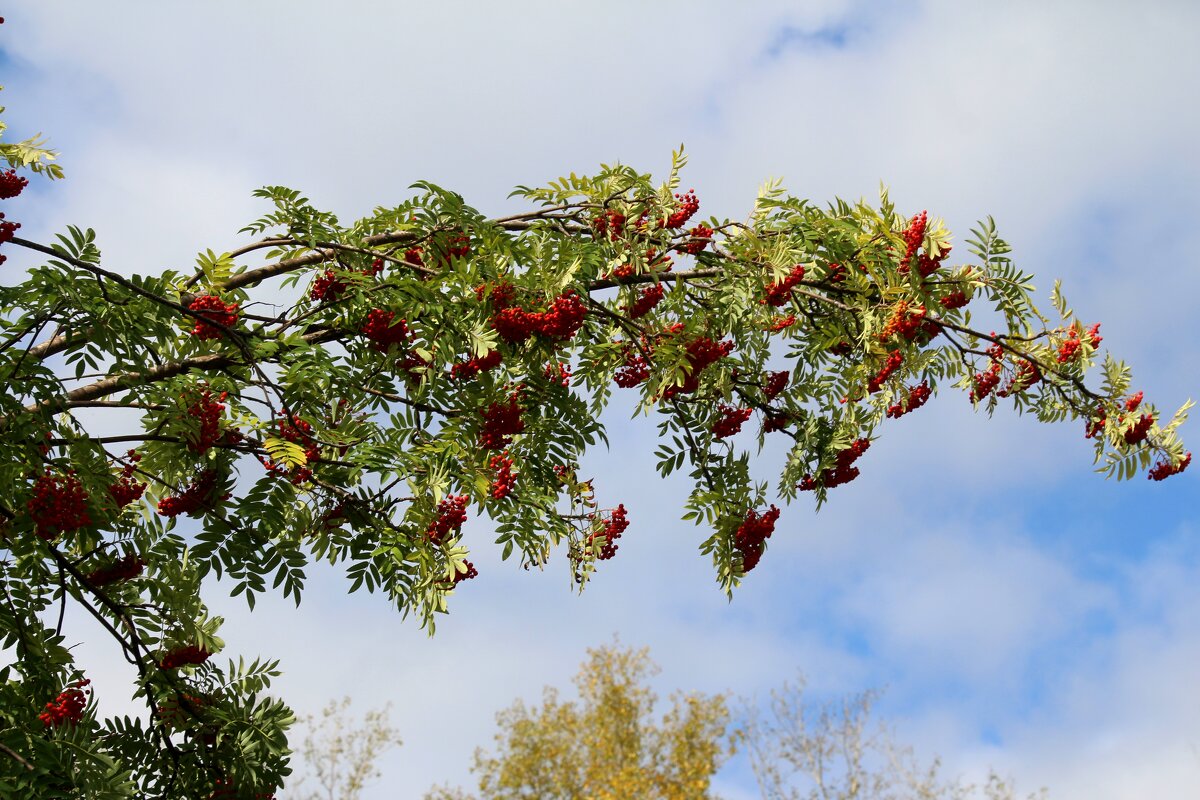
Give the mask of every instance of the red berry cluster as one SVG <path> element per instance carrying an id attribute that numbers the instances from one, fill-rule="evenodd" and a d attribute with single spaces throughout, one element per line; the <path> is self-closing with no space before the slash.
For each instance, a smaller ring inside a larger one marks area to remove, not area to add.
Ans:
<path id="1" fill-rule="evenodd" d="M 805 275 L 805 269 L 803 265 L 796 265 L 783 280 L 767 285 L 764 298 L 760 299 L 760 304 L 765 304 L 774 307 L 781 307 L 791 299 L 791 293 L 794 287 L 802 281 Z"/>
<path id="2" fill-rule="evenodd" d="M 512 472 L 513 461 L 507 452 L 492 455 L 489 461 L 489 468 L 495 473 L 491 486 L 491 496 L 495 499 L 502 499 L 508 496 L 511 492 L 515 478 Z"/>
<path id="3" fill-rule="evenodd" d="M 513 436 L 521 433 L 526 426 L 521 416 L 522 410 L 519 403 L 519 393 L 512 393 L 507 403 L 493 402 L 482 413 L 484 425 L 478 440 L 479 446 L 486 450 L 501 450 L 510 444 Z"/>
<path id="4" fill-rule="evenodd" d="M 373 309 L 368 315 L 360 330 L 365 337 L 372 342 L 372 348 L 380 352 L 388 352 L 393 345 L 403 345 L 407 343 L 409 336 L 409 330 L 405 319 L 397 320 L 395 312 L 378 309 Z"/>
<path id="5" fill-rule="evenodd" d="M 967 305 L 971 301 L 965 291 L 957 290 L 939 299 L 939 303 L 947 310 L 951 310 L 961 308 Z"/>
<path id="6" fill-rule="evenodd" d="M 455 586 L 462 581 L 476 578 L 479 573 L 471 561 L 464 561 L 463 564 L 467 568 L 465 572 L 460 572 L 456 570 L 452 579 L 452 586 Z"/>
<path id="7" fill-rule="evenodd" d="M 222 392 L 214 399 L 210 390 L 206 386 L 196 390 L 191 390 L 183 395 L 181 399 L 196 398 L 187 407 L 188 416 L 199 421 L 200 427 L 198 432 L 188 437 L 188 448 L 200 454 L 204 454 L 221 439 L 220 425 L 222 414 L 226 407 L 223 403 L 228 397 L 228 392 Z"/>
<path id="8" fill-rule="evenodd" d="M 286 408 L 282 410 L 283 418 L 277 421 L 278 432 L 280 437 L 289 442 L 300 445 L 305 448 L 305 457 L 308 462 L 315 462 L 320 460 L 320 446 L 312 436 L 312 425 L 302 418 L 291 414 Z"/>
<path id="9" fill-rule="evenodd" d="M 889 407 L 886 413 L 887 417 L 896 419 L 919 408 L 925 404 L 932 394 L 931 390 L 926 383 L 922 383 L 909 389 L 906 400 L 902 403 L 898 403 Z"/>
<path id="10" fill-rule="evenodd" d="M 411 266 L 424 267 L 423 254 L 423 247 L 416 246 L 405 250 L 403 256 L 404 261 Z"/>
<path id="11" fill-rule="evenodd" d="M 918 305 L 911 308 L 906 300 L 902 300 L 897 303 L 891 316 L 879 335 L 879 340 L 884 341 L 898 334 L 906 340 L 912 341 L 922 332 L 927 311 L 924 305 Z"/>
<path id="12" fill-rule="evenodd" d="M 310 298 L 321 303 L 331 303 L 337 301 L 349 286 L 344 279 L 338 277 L 333 269 L 327 269 L 323 274 L 315 280 L 310 290 Z M 372 261 L 371 265 L 361 271 L 364 276 L 372 277 L 381 273 L 385 264 L 381 258 L 377 258 Z"/>
<path id="13" fill-rule="evenodd" d="M 786 387 L 790 378 L 790 372 L 786 370 L 771 372 L 767 374 L 767 381 L 763 388 L 764 394 L 768 399 L 772 399 L 782 392 Z"/>
<path id="14" fill-rule="evenodd" d="M 548 381 L 562 387 L 568 387 L 573 373 L 568 364 L 555 361 L 545 365 L 543 377 Z"/>
<path id="15" fill-rule="evenodd" d="M 714 229 L 703 223 L 692 228 L 689 232 L 692 239 L 676 248 L 680 251 L 692 255 L 697 255 L 706 248 L 714 233 Z"/>
<path id="16" fill-rule="evenodd" d="M 680 394 L 690 394 L 695 392 L 699 386 L 700 375 L 707 367 L 731 353 L 734 348 L 734 343 L 730 339 L 719 343 L 708 337 L 701 337 L 686 344 L 687 358 L 691 370 L 686 376 L 683 383 L 669 387 L 663 392 L 663 399 L 670 399 Z"/>
<path id="17" fill-rule="evenodd" d="M 15 231 L 21 227 L 20 223 L 16 223 L 4 220 L 5 215 L 0 212 L 0 245 L 12 240 L 15 235 Z M 0 254 L 0 264 L 7 260 L 6 256 Z"/>
<path id="18" fill-rule="evenodd" d="M 1191 462 L 1192 455 L 1189 451 L 1182 460 L 1177 464 L 1172 464 L 1169 460 L 1165 460 L 1158 463 L 1149 471 L 1148 478 L 1155 481 L 1161 481 L 1173 475 L 1183 472 Z"/>
<path id="19" fill-rule="evenodd" d="M 470 254 L 470 237 L 461 233 L 450 238 L 446 247 L 446 262 L 452 259 L 465 257 Z"/>
<path id="20" fill-rule="evenodd" d="M 664 296 L 665 290 L 663 285 L 659 283 L 642 290 L 637 298 L 627 309 L 627 313 L 630 319 L 639 319 L 654 309 Z"/>
<path id="21" fill-rule="evenodd" d="M 597 560 L 608 560 L 613 558 L 618 548 L 616 541 L 628 527 L 629 523 L 626 516 L 627 512 L 623 504 L 619 504 L 616 508 L 611 510 L 601 529 L 590 534 L 587 540 L 588 546 L 595 549 L 597 539 L 602 540 L 599 550 L 595 551 Z"/>
<path id="22" fill-rule="evenodd" d="M 743 572 L 749 572 L 758 564 L 765 549 L 765 542 L 772 534 L 781 511 L 772 504 L 769 509 L 760 516 L 755 510 L 750 509 L 734 535 L 734 547 L 742 554 Z"/>
<path id="23" fill-rule="evenodd" d="M 969 394 L 969 399 L 974 402 L 981 401 L 987 397 L 995 390 L 1001 379 L 1002 361 L 992 360 L 987 370 L 976 373 L 973 378 L 973 387 Z"/>
<path id="24" fill-rule="evenodd" d="M 468 500 L 468 495 L 450 495 L 439 503 L 436 510 L 437 516 L 430 522 L 426 532 L 427 538 L 436 543 L 440 543 L 449 533 L 459 530 L 467 518 L 466 507 Z"/>
<path id="25" fill-rule="evenodd" d="M 1144 398 L 1144 391 L 1140 391 L 1125 400 L 1124 406 L 1125 410 L 1131 413 L 1137 410 Z"/>
<path id="26" fill-rule="evenodd" d="M 1129 429 L 1124 432 L 1123 437 L 1126 443 L 1131 445 L 1140 443 L 1146 440 L 1149 432 L 1154 423 L 1154 417 L 1150 414 L 1143 414 Z"/>
<path id="27" fill-rule="evenodd" d="M 1094 416 L 1088 422 L 1085 432 L 1085 438 L 1091 439 L 1097 437 L 1102 433 L 1107 421 L 1107 414 L 1104 405 L 1098 405 Z"/>
<path id="28" fill-rule="evenodd" d="M 1007 397 L 1013 394 L 1027 390 L 1042 380 L 1043 376 L 1039 367 L 1031 361 L 1021 360 L 1018 364 L 1014 375 L 1007 385 L 996 393 L 1000 397 Z"/>
<path id="29" fill-rule="evenodd" d="M 868 391 L 873 394 L 881 389 L 884 382 L 903 364 L 904 358 L 903 353 L 897 349 L 890 352 L 887 356 L 883 365 L 875 375 L 871 377 L 868 383 Z"/>
<path id="30" fill-rule="evenodd" d="M 624 356 L 625 360 L 623 366 L 617 369 L 614 375 L 614 381 L 620 388 L 631 388 L 640 384 L 647 380 L 650 374 L 650 366 L 645 357 L 639 349 L 630 344 L 626 348 Z"/>
<path id="31" fill-rule="evenodd" d="M 191 311 L 196 312 L 199 317 L 191 332 L 197 339 L 206 340 L 220 338 L 224 333 L 217 325 L 232 328 L 237 322 L 239 303 L 226 304 L 216 295 L 203 295 L 194 299 L 188 307 Z"/>
<path id="32" fill-rule="evenodd" d="M 607 235 L 610 240 L 616 240 L 623 234 L 626 221 L 625 215 L 615 210 L 608 209 L 592 220 L 592 226 L 599 236 Z"/>
<path id="33" fill-rule="evenodd" d="M 841 341 L 828 348 L 827 352 L 835 356 L 846 356 L 853 352 L 854 348 L 848 341 Z"/>
<path id="34" fill-rule="evenodd" d="M 841 451 L 836 455 L 835 465 L 822 471 L 819 477 L 815 479 L 811 476 L 805 476 L 798 485 L 799 489 L 807 491 L 815 490 L 819 486 L 830 489 L 852 481 L 860 475 L 860 470 L 853 466 L 854 462 L 870 448 L 870 440 L 861 438 L 854 441 L 849 448 Z"/>
<path id="35" fill-rule="evenodd" d="M 535 335 L 541 335 L 556 341 L 566 341 L 572 339 L 581 328 L 587 312 L 582 299 L 574 290 L 569 289 L 554 300 L 546 312 L 529 312 L 517 306 L 504 306 L 492 317 L 492 325 L 501 339 L 512 344 L 520 344 Z"/>
<path id="36" fill-rule="evenodd" d="M 95 587 L 103 587 L 121 581 L 133 579 L 141 574 L 145 565 L 141 558 L 135 554 L 129 554 L 103 567 L 98 568 L 86 574 L 85 577 L 88 583 Z"/>
<path id="37" fill-rule="evenodd" d="M 837 263 L 830 263 L 828 266 L 828 271 L 825 277 L 825 281 L 832 284 L 843 282 L 847 274 L 847 270 L 844 265 Z"/>
<path id="38" fill-rule="evenodd" d="M 673 266 L 672 259 L 666 255 L 656 256 L 656 249 L 650 248 L 645 252 L 646 270 L 651 273 L 664 272 L 670 272 Z M 623 279 L 633 276 L 639 270 L 632 264 L 626 264 L 615 269 L 611 274 L 602 275 L 601 278 Z"/>
<path id="39" fill-rule="evenodd" d="M 765 330 L 772 332 L 779 332 L 795 324 L 797 320 L 795 314 L 787 314 L 789 315 L 776 317 L 768 324 Z"/>
<path id="40" fill-rule="evenodd" d="M 736 434 L 740 431 L 743 424 L 749 419 L 753 410 L 749 408 L 739 408 L 722 403 L 717 407 L 722 416 L 712 425 L 711 430 L 715 438 L 722 439 Z"/>
<path id="41" fill-rule="evenodd" d="M 1074 360 L 1077 356 L 1082 342 L 1078 328 L 1074 325 L 1068 330 L 1067 337 L 1059 347 L 1057 361 L 1063 363 Z M 1086 334 L 1089 345 L 1094 349 L 1098 348 L 1103 339 L 1099 334 L 1100 323 L 1095 323 L 1087 328 Z"/>
<path id="42" fill-rule="evenodd" d="M 764 416 L 762 433 L 769 433 L 784 430 L 791 420 L 791 416 L 789 414 L 772 410 L 767 412 Z"/>
<path id="43" fill-rule="evenodd" d="M 81 483 L 72 471 L 57 477 L 47 468 L 46 472 L 37 479 L 33 487 L 32 496 L 27 503 L 27 510 L 36 527 L 36 533 L 40 538 L 49 541 L 64 533 L 92 524 L 87 506 L 88 496 Z"/>
<path id="44" fill-rule="evenodd" d="M 28 179 L 18 176 L 14 170 L 10 169 L 4 172 L 0 172 L 0 199 L 9 199 L 18 196 L 28 184 Z"/>
<path id="45" fill-rule="evenodd" d="M 923 211 L 918 215 L 913 217 L 909 225 L 901 234 L 906 246 L 906 252 L 899 265 L 899 271 L 904 274 L 908 272 L 911 261 L 923 243 L 927 224 L 927 211 Z"/>
<path id="46" fill-rule="evenodd" d="M 204 647 L 197 645 L 186 645 L 167 653 L 160 661 L 160 667 L 165 670 L 174 669 L 183 666 L 203 664 L 211 655 Z"/>
<path id="47" fill-rule="evenodd" d="M 168 517 L 173 517 L 183 514 L 195 516 L 212 509 L 217 503 L 222 502 L 230 497 L 229 493 L 217 497 L 217 471 L 209 469 L 200 473 L 189 487 L 177 496 L 162 498 L 157 505 L 158 514 Z"/>
<path id="48" fill-rule="evenodd" d="M 120 509 L 140 499 L 147 486 L 146 482 L 138 482 L 133 477 L 136 467 L 136 463 L 142 457 L 134 451 L 130 451 L 128 457 L 133 463 L 126 464 L 122 467 L 122 471 L 116 483 L 109 485 L 108 491 L 117 508 Z"/>
<path id="49" fill-rule="evenodd" d="M 219 777 L 215 779 L 213 792 L 207 800 L 230 800 L 246 798 L 233 779 Z M 264 792 L 253 794 L 252 800 L 275 800 L 275 793 Z"/>
<path id="50" fill-rule="evenodd" d="M 475 377 L 478 373 L 488 371 L 500 365 L 502 361 L 502 353 L 497 349 L 489 352 L 483 356 L 473 357 L 467 361 L 454 364 L 451 368 L 451 378 L 455 380 L 468 380 Z"/>
<path id="51" fill-rule="evenodd" d="M 45 705 L 45 710 L 38 715 L 45 728 L 56 728 L 64 724 L 77 725 L 81 720 L 91 692 L 89 679 L 84 679 L 73 682 L 69 685 L 52 701 Z"/>
<path id="52" fill-rule="evenodd" d="M 699 209 L 700 205 L 695 193 L 694 189 L 690 189 L 684 194 L 674 194 L 675 199 L 679 205 L 677 209 L 668 216 L 663 227 L 670 229 L 677 229 L 683 227 Z"/>

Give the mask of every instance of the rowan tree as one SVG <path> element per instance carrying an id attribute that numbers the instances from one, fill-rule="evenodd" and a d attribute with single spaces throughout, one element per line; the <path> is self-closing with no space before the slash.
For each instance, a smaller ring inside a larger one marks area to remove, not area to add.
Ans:
<path id="1" fill-rule="evenodd" d="M 545 688 L 541 706 L 530 708 L 519 701 L 497 716 L 496 752 L 476 751 L 473 770 L 479 777 L 479 798 L 486 800 L 517 800 L 522 797 L 547 800 L 620 800 L 634 797 L 649 800 L 700 800 L 711 797 L 710 780 L 733 750 L 734 742 L 725 696 L 678 692 L 660 722 L 654 719 L 656 698 L 645 682 L 657 670 L 646 649 L 635 650 L 614 645 L 590 650 L 575 680 L 579 701 L 562 701 L 553 687 Z M 428 793 L 425 800 L 470 800 L 471 795 L 457 789 L 441 788 Z"/>
<path id="2" fill-rule="evenodd" d="M 36 139 L 0 145 L 9 169 L 0 173 L 0 260 L 18 250 L 39 260 L 0 274 L 0 584 L 0 632 L 16 663 L 0 670 L 0 790 L 18 796 L 266 797 L 287 775 L 287 706 L 265 693 L 277 664 L 213 659 L 225 646 L 199 592 L 205 575 L 222 576 L 250 604 L 269 587 L 299 601 L 310 559 L 345 565 L 354 589 L 379 592 L 430 631 L 458 584 L 475 577 L 464 531 L 488 523 L 504 556 L 540 568 L 559 550 L 579 586 L 616 553 L 631 519 L 578 468 L 587 447 L 606 441 L 602 414 L 615 392 L 629 393 L 659 424 L 658 468 L 665 475 L 687 466 L 694 484 L 682 516 L 698 525 L 719 585 L 729 593 L 760 563 L 784 503 L 811 492 L 818 506 L 860 471 L 864 452 L 885 424 L 916 411 L 942 387 L 989 413 L 1002 401 L 1041 420 L 1081 424 L 1106 475 L 1162 479 L 1190 463 L 1176 434 L 1187 406 L 1168 420 L 1133 387 L 1127 365 L 1100 350 L 1099 323 L 1073 315 L 1055 287 L 1052 318 L 1036 310 L 1030 276 L 1017 269 L 990 218 L 951 253 L 951 235 L 936 217 L 897 210 L 889 199 L 818 206 L 767 183 L 743 221 L 699 217 L 700 195 L 680 189 L 681 151 L 663 183 L 623 164 L 514 191 L 529 210 L 489 220 L 454 192 L 420 181 L 413 196 L 346 225 L 288 187 L 258 190 L 269 211 L 242 229 L 251 239 L 230 249 L 202 249 L 193 270 L 140 273 L 135 265 L 105 266 L 93 230 L 73 227 L 46 243 L 18 237 L 22 192 L 28 179 L 62 177 L 53 152 Z M 138 673 L 132 693 L 147 705 L 146 718 L 96 719 L 90 693 L 126 691 L 92 684 L 65 645 L 60 622 L 68 604 L 92 616 Z M 752 471 L 751 453 L 770 437 L 788 443 L 787 461 L 773 484 Z M 975 309 L 987 309 L 999 333 L 972 327 Z"/>

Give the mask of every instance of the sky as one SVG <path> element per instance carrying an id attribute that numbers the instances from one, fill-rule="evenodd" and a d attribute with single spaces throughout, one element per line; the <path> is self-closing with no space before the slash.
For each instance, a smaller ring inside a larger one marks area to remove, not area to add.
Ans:
<path id="1" fill-rule="evenodd" d="M 514 210 L 510 189 L 619 161 L 662 176 L 680 142 L 691 157 L 683 185 L 697 188 L 703 214 L 744 218 L 762 181 L 781 176 L 792 193 L 815 200 L 874 198 L 882 181 L 900 208 L 943 216 L 961 243 L 977 220 L 992 215 L 1045 302 L 1055 277 L 1082 318 L 1102 322 L 1105 346 L 1134 366 L 1135 386 L 1167 413 L 1200 394 L 1200 231 L 1194 221 L 1200 183 L 1199 5 L 1191 2 L 900 2 L 316 3 L 312 2 L 18 3 L 0 30 L 0 71 L 12 140 L 42 130 L 61 152 L 66 182 L 34 182 L 22 197 L 22 235 L 46 241 L 70 223 L 95 228 L 107 267 L 130 273 L 189 267 L 197 252 L 240 245 L 237 230 L 265 209 L 250 191 L 268 183 L 292 186 L 346 221 L 407 197 L 416 179 L 455 189 L 488 215 Z M 1196 470 L 1160 483 L 1107 481 L 1095 472 L 1081 424 L 1049 426 L 1009 413 L 973 414 L 965 397 L 951 390 L 882 432 L 853 484 L 837 489 L 818 515 L 805 497 L 785 510 L 763 561 L 728 603 L 697 547 L 707 533 L 679 520 L 687 486 L 657 478 L 649 444 L 653 420 L 632 421 L 616 407 L 607 418 L 612 447 L 585 462 L 603 496 L 626 504 L 633 524 L 583 595 L 573 593 L 563 557 L 539 574 L 502 561 L 483 522 L 465 528 L 481 576 L 460 589 L 432 639 L 393 612 L 384 598 L 350 594 L 339 570 L 315 567 L 301 607 L 264 597 L 252 615 L 218 583 L 209 592 L 230 652 L 281 658 L 280 692 L 302 713 L 349 694 L 359 712 L 388 703 L 404 744 L 380 760 L 384 776 L 364 797 L 415 797 L 437 782 L 472 786 L 470 754 L 493 736 L 495 713 L 519 697 L 536 703 L 545 684 L 566 687 L 590 647 L 612 642 L 652 648 L 658 690 L 728 691 L 759 697 L 803 671 L 814 699 L 884 687 L 879 711 L 924 758 L 941 755 L 947 774 L 980 781 L 989 767 L 1062 800 L 1185 800 L 1200 788 L 1200 532 Z M 115 688 L 123 678 L 115 657 L 81 620 L 79 655 Z M 735 759 L 717 778 L 718 792 L 732 800 L 758 796 L 744 761 Z M 101 698 L 102 709 L 120 714 L 133 705 L 117 690 Z"/>

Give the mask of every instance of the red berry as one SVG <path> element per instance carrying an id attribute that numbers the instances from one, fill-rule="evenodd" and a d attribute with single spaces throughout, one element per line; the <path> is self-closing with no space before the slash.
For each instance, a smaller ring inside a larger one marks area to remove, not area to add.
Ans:
<path id="1" fill-rule="evenodd" d="M 9 199 L 18 196 L 28 184 L 28 179 L 16 175 L 14 170 L 10 169 L 4 172 L 0 172 L 0 199 Z"/>

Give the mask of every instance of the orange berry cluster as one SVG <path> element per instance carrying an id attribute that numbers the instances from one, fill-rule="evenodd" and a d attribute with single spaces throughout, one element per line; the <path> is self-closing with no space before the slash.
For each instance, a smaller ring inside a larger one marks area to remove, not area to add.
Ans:
<path id="1" fill-rule="evenodd" d="M 92 521 L 87 506 L 89 496 L 78 479 L 72 471 L 60 476 L 53 474 L 48 467 L 46 472 L 38 478 L 34 484 L 31 498 L 27 501 L 27 510 L 35 525 L 36 534 L 48 542 L 61 534 L 90 525 Z"/>
<path id="2" fill-rule="evenodd" d="M 906 400 L 901 403 L 897 403 L 889 407 L 886 413 L 887 417 L 897 419 L 923 406 L 933 393 L 926 383 L 922 383 L 909 389 Z"/>
<path id="3" fill-rule="evenodd" d="M 774 504 L 760 516 L 755 510 L 751 509 L 735 533 L 734 538 L 734 546 L 742 555 L 743 571 L 747 573 L 757 566 L 765 549 L 765 540 L 771 536 L 781 511 Z"/>
<path id="4" fill-rule="evenodd" d="M 196 312 L 199 317 L 191 332 L 198 339 L 207 340 L 220 338 L 224 332 L 219 326 L 226 328 L 232 328 L 238 321 L 238 303 L 225 304 L 217 295 L 203 295 L 192 300 L 188 307 L 191 311 Z"/>
<path id="5" fill-rule="evenodd" d="M 668 216 L 663 227 L 670 229 L 677 229 L 683 227 L 699 209 L 700 204 L 693 189 L 689 189 L 685 194 L 674 194 L 675 199 L 679 205 L 677 209 Z"/>
<path id="6" fill-rule="evenodd" d="M 203 664 L 211 655 L 204 647 L 197 645 L 186 645 L 167 653 L 160 661 L 160 667 L 165 670 L 174 669 L 184 666 Z"/>
<path id="7" fill-rule="evenodd" d="M 436 510 L 437 516 L 429 524 L 425 534 L 432 542 L 439 543 L 449 534 L 453 531 L 457 531 L 467 519 L 466 508 L 469 499 L 467 495 L 450 495 L 439 503 Z"/>
<path id="8" fill-rule="evenodd" d="M 880 369 L 868 382 L 868 391 L 873 394 L 881 389 L 884 382 L 902 365 L 904 358 L 903 353 L 897 349 L 891 351 L 887 356 L 883 365 Z"/>
<path id="9" fill-rule="evenodd" d="M 830 489 L 852 481 L 860 475 L 860 470 L 852 465 L 870 446 L 870 440 L 861 438 L 854 441 L 848 448 L 837 453 L 834 467 L 823 470 L 817 478 L 806 476 L 802 479 L 797 488 L 806 491 L 814 490 L 820 486 Z"/>
<path id="10" fill-rule="evenodd" d="M 75 725 L 80 722 L 87 704 L 91 680 L 83 679 L 74 682 L 67 687 L 52 701 L 45 705 L 45 710 L 38 715 L 45 728 L 56 728 L 65 724 Z"/>
<path id="11" fill-rule="evenodd" d="M 764 297 L 760 300 L 760 304 L 765 304 L 774 307 L 781 307 L 791 299 L 791 293 L 794 287 L 802 281 L 805 275 L 805 269 L 803 265 L 796 265 L 783 280 L 769 284 L 766 288 Z"/>
<path id="12" fill-rule="evenodd" d="M 899 265 L 899 272 L 907 274 L 911 262 L 923 242 L 928 221 L 927 212 L 923 210 L 920 214 L 913 217 L 908 226 L 901 234 L 906 246 L 906 252 Z"/>
<path id="13" fill-rule="evenodd" d="M 133 579 L 142 573 L 145 564 L 140 557 L 135 554 L 129 554 L 103 567 L 98 568 L 86 574 L 85 577 L 88 583 L 95 587 L 103 587 L 121 581 Z"/>

